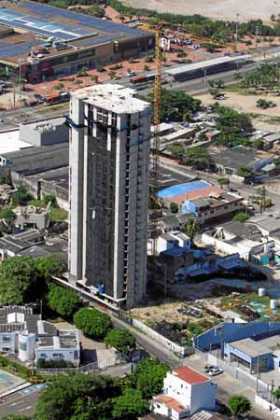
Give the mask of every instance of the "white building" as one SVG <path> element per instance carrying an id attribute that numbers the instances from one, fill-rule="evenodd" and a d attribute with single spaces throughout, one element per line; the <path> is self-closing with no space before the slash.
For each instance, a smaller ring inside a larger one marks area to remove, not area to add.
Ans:
<path id="1" fill-rule="evenodd" d="M 73 93 L 71 98 L 69 124 L 71 128 L 70 135 L 70 239 L 69 262 L 70 278 L 74 281 L 83 281 L 115 304 L 125 303 L 128 308 L 142 300 L 145 294 L 146 284 L 147 234 L 148 192 L 151 108 L 149 104 L 134 97 L 134 91 L 119 85 L 105 84 L 82 89 Z"/>
<path id="2" fill-rule="evenodd" d="M 176 246 L 186 249 L 190 249 L 192 245 L 192 241 L 191 240 L 187 235 L 182 232 L 178 231 L 171 231 L 163 234 L 158 237 L 156 243 L 156 252 L 159 256 L 160 253 L 173 248 Z M 149 238 L 148 243 L 148 253 L 152 255 L 153 245 L 153 240 Z"/>
<path id="3" fill-rule="evenodd" d="M 228 255 L 238 253 L 243 260 L 250 261 L 258 261 L 264 254 L 271 258 L 275 249 L 275 242 L 270 240 L 263 236 L 260 230 L 252 224 L 236 222 L 229 222 L 225 224 L 205 232 L 201 235 L 201 239 L 204 244 L 212 246 L 218 251 Z"/>
<path id="4" fill-rule="evenodd" d="M 217 387 L 209 378 L 186 366 L 184 366 L 167 373 L 166 377 L 164 380 L 163 393 L 157 396 L 153 397 L 152 408 L 155 414 L 166 416 L 171 419 L 178 420 L 188 417 L 200 410 L 214 410 L 216 405 L 216 395 Z"/>
<path id="5" fill-rule="evenodd" d="M 74 366 L 78 366 L 80 362 L 80 348 L 79 335 L 78 331 L 60 331 L 59 336 L 41 337 L 38 340 L 37 345 L 35 351 L 35 358 L 36 364 L 39 360 L 50 361 L 56 361 L 63 360 L 69 362 L 71 362 Z"/>
<path id="6" fill-rule="evenodd" d="M 42 320 L 40 314 L 34 314 L 31 307 L 23 306 L 8 306 L 0 308 L 0 352 L 14 355 L 23 362 L 37 362 L 40 358 L 48 361 L 53 360 L 64 360 L 72 363 L 73 365 L 78 366 L 80 362 L 80 345 L 79 334 L 77 330 L 71 331 L 58 331 L 53 324 Z"/>

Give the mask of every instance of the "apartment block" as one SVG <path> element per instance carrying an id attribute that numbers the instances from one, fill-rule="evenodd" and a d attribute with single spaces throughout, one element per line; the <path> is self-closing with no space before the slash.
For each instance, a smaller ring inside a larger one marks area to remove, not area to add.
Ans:
<path id="1" fill-rule="evenodd" d="M 69 124 L 71 128 L 70 143 L 70 239 L 69 260 L 70 278 L 75 281 L 83 281 L 108 299 L 111 303 L 124 304 L 128 307 L 132 307 L 144 298 L 146 285 L 146 272 L 149 162 L 151 115 L 151 108 L 149 104 L 135 97 L 134 90 L 115 84 L 104 84 L 82 89 L 72 94 L 71 99 Z"/>

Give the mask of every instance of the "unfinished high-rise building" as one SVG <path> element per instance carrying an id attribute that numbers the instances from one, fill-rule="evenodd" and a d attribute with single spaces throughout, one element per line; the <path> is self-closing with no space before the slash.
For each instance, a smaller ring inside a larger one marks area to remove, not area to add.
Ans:
<path id="1" fill-rule="evenodd" d="M 148 103 L 135 97 L 135 91 L 115 84 L 104 84 L 78 90 L 71 95 L 70 108 L 70 216 L 69 261 L 70 279 L 75 280 L 82 280 L 89 286 L 93 286 L 110 301 L 115 304 L 125 303 L 128 308 L 140 302 L 145 295 L 146 279 L 148 195 L 151 108 Z"/>

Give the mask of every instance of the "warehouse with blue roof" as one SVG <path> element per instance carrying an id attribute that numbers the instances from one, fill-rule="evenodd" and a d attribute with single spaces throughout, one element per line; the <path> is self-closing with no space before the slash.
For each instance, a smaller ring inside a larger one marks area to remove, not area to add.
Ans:
<path id="1" fill-rule="evenodd" d="M 154 48 L 154 34 L 133 28 L 123 24 L 118 24 L 108 20 L 97 18 L 93 16 L 74 12 L 67 9 L 57 8 L 49 5 L 36 2 L 22 0 L 15 2 L 2 0 L 0 6 L 0 67 L 5 67 L 8 71 L 21 69 L 21 76 L 31 82 L 35 82 L 47 79 L 54 76 L 59 76 L 74 73 L 83 67 L 94 68 L 100 68 L 104 65 L 116 62 L 131 57 L 136 57 L 149 50 Z"/>

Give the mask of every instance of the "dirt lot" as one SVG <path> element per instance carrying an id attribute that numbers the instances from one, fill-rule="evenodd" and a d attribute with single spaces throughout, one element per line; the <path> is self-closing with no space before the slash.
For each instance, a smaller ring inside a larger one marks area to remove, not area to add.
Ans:
<path id="1" fill-rule="evenodd" d="M 226 92 L 224 100 L 218 102 L 222 105 L 231 107 L 241 112 L 251 113 L 253 117 L 254 126 L 258 129 L 271 130 L 275 131 L 280 124 L 280 119 L 278 118 L 280 114 L 280 97 L 269 95 L 243 95 L 238 93 L 232 92 Z M 271 108 L 264 110 L 256 107 L 256 101 L 261 98 L 266 100 L 270 100 L 276 104 L 275 108 Z M 202 100 L 203 104 L 208 105 L 212 104 L 216 102 L 210 94 L 205 94 L 197 96 L 197 97 Z"/>
<path id="2" fill-rule="evenodd" d="M 269 21 L 272 14 L 278 15 L 279 11 L 279 4 L 274 0 L 265 0 L 261 1 L 251 0 L 244 1 L 240 0 L 171 0 L 123 0 L 124 3 L 137 8 L 144 8 L 156 10 L 159 12 L 169 12 L 188 15 L 199 14 L 215 18 L 231 20 L 235 18 L 237 13 L 239 13 L 239 20 L 244 21 L 252 19 L 261 19 Z"/>

